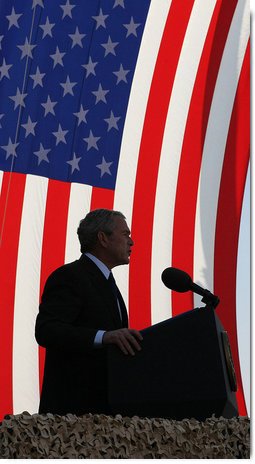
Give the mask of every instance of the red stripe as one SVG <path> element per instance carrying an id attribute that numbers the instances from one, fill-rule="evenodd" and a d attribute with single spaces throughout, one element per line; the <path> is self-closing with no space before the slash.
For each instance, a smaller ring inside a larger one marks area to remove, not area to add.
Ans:
<path id="1" fill-rule="evenodd" d="M 44 226 L 42 249 L 41 268 L 40 290 L 40 294 L 42 293 L 47 277 L 58 267 L 64 264 L 65 256 L 66 235 L 68 212 L 69 201 L 71 184 L 53 180 L 49 180 L 48 187 Z M 44 366 L 45 350 L 40 347 L 39 350 L 39 364 L 40 386 L 42 385 L 43 373 Z"/>
<path id="2" fill-rule="evenodd" d="M 94 187 L 92 190 L 90 209 L 90 210 L 94 210 L 100 208 L 112 209 L 113 208 L 114 198 L 114 190 L 109 190 L 97 187 Z"/>
<path id="3" fill-rule="evenodd" d="M 7 414 L 13 414 L 12 381 L 12 362 L 13 340 L 13 330 L 14 308 L 17 258 L 18 254 L 19 237 L 26 177 L 22 174 L 10 173 L 5 173 L 3 177 L 0 201 L 0 215 L 1 233 L 3 226 L 2 240 L 0 252 L 0 291 L 1 299 L 0 322 L 1 331 L 0 344 L 0 420 Z"/>
<path id="4" fill-rule="evenodd" d="M 155 196 L 160 155 L 167 113 L 175 75 L 184 38 L 194 1 L 190 0 L 183 2 L 173 0 L 166 23 L 160 47 L 149 96 L 142 137 L 140 149 L 134 197 L 134 202 L 132 224 L 132 235 L 135 244 L 130 267 L 130 290 L 129 305 L 130 325 L 138 329 L 151 325 L 151 298 L 150 294 L 151 280 L 151 252 L 154 210 Z M 142 279 L 137 277 L 142 274 Z"/>
<path id="5" fill-rule="evenodd" d="M 242 204 L 249 159 L 250 143 L 250 91 L 250 48 L 248 44 L 240 76 L 231 119 L 228 136 L 223 167 L 217 214 L 215 248 L 215 262 L 214 271 L 215 293 L 220 295 L 221 303 L 217 311 L 222 322 L 229 335 L 230 342 L 237 376 L 238 386 L 237 396 L 240 415 L 247 415 L 243 391 L 238 352 L 238 345 L 236 325 L 236 282 L 237 262 L 238 242 Z"/>
<path id="6" fill-rule="evenodd" d="M 172 253 L 172 265 L 185 271 L 193 277 L 194 241 L 194 236 L 197 195 L 202 156 L 205 137 L 213 94 L 224 48 L 237 1 L 233 0 L 226 1 L 217 1 L 214 11 L 201 57 L 190 105 L 184 137 L 177 186 L 174 219 Z M 189 292 L 181 294 L 172 292 L 172 314 L 176 315 L 193 307 L 193 295 Z"/>

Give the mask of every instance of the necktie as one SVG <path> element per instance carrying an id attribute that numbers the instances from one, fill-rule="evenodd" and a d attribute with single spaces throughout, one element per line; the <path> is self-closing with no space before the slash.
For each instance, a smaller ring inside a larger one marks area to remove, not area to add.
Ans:
<path id="1" fill-rule="evenodd" d="M 114 278 L 112 272 L 110 272 L 108 279 L 108 281 L 111 287 L 113 293 L 117 300 L 120 316 L 122 322 L 124 322 L 126 318 L 126 309 L 121 297 L 121 295 L 117 286 Z"/>
<path id="2" fill-rule="evenodd" d="M 109 282 L 111 286 L 113 292 L 116 298 L 118 298 L 118 289 L 114 278 L 112 272 L 110 272 L 108 279 Z"/>

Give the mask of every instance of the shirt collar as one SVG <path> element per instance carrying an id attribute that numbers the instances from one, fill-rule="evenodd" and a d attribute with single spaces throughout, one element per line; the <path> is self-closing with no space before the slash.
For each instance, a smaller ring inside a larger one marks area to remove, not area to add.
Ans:
<path id="1" fill-rule="evenodd" d="M 90 253 L 86 252 L 85 255 L 86 256 L 93 261 L 104 275 L 106 279 L 108 279 L 110 274 L 110 271 L 106 265 L 100 260 L 96 257 Z"/>

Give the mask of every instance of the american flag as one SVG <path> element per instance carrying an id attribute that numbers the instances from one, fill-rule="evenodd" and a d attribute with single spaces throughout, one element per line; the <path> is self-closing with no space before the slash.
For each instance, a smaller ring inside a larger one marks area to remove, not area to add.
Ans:
<path id="1" fill-rule="evenodd" d="M 216 311 L 229 335 L 238 383 L 237 396 L 240 416 L 247 414 L 238 350 L 238 332 L 236 312 L 236 285 L 238 242 L 242 204 L 249 158 L 249 2 L 244 0 L 23 0 L 0 0 L 0 211 L 1 269 L 0 290 L 1 300 L 0 323 L 0 416 L 24 411 L 37 412 L 43 371 L 44 354 L 34 340 L 34 325 L 42 290 L 47 277 L 55 268 L 80 256 L 76 231 L 79 221 L 90 210 L 100 207 L 117 209 L 125 213 L 135 244 L 130 265 L 115 269 L 115 275 L 129 310 L 130 326 L 140 329 L 200 305 L 201 301 L 189 293 L 173 294 L 163 286 L 160 277 L 166 267 L 173 266 L 187 271 L 194 281 L 219 295 L 221 302 Z"/>

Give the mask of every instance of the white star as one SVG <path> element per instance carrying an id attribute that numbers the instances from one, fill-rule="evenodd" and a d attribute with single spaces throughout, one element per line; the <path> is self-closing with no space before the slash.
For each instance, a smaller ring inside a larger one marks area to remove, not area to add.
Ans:
<path id="1" fill-rule="evenodd" d="M 118 82 L 125 81 L 123 82 L 127 83 L 126 75 L 131 71 L 129 70 L 124 70 L 123 66 L 122 65 L 121 63 L 119 71 L 113 72 L 117 77 L 117 81 L 116 85 L 120 83 Z"/>
<path id="2" fill-rule="evenodd" d="M 56 47 L 56 51 L 55 54 L 50 55 L 50 56 L 53 60 L 54 62 L 53 67 L 54 69 L 57 64 L 58 64 L 62 66 L 64 66 L 63 63 L 62 59 L 63 57 L 66 53 L 64 52 L 60 52 L 58 47 Z"/>
<path id="3" fill-rule="evenodd" d="M 46 102 L 47 103 L 42 103 L 40 104 L 44 107 L 45 111 L 44 117 L 49 113 L 53 114 L 55 116 L 54 106 L 58 103 L 56 102 L 51 101 L 50 96 L 49 98 L 49 94 Z"/>
<path id="4" fill-rule="evenodd" d="M 77 5 L 71 5 L 69 1 L 70 0 L 67 0 L 65 5 L 60 5 L 60 6 L 63 10 L 63 14 L 62 19 L 66 16 L 70 16 L 68 17 L 72 18 L 72 9 Z"/>
<path id="5" fill-rule="evenodd" d="M 106 18 L 110 15 L 104 15 L 101 8 L 100 9 L 99 15 L 95 16 L 92 16 L 92 18 L 96 20 L 97 24 L 96 27 L 96 31 L 101 25 L 101 27 L 106 28 L 105 22 Z"/>
<path id="6" fill-rule="evenodd" d="M 100 83 L 97 91 L 92 91 L 92 92 L 96 97 L 96 101 L 95 105 L 96 104 L 101 101 L 104 101 L 102 102 L 107 103 L 105 96 L 109 91 L 110 90 L 103 90 L 102 86 L 101 85 Z"/>
<path id="7" fill-rule="evenodd" d="M 99 63 L 97 62 L 93 62 L 90 56 L 89 59 L 89 60 L 87 64 L 82 65 L 82 67 L 84 67 L 85 68 L 87 72 L 86 74 L 86 78 L 91 74 L 96 75 L 95 70 L 95 66 Z"/>
<path id="8" fill-rule="evenodd" d="M 26 131 L 25 138 L 30 134 L 35 135 L 35 131 L 34 129 L 37 123 L 38 122 L 32 122 L 31 118 L 30 117 L 29 115 L 27 122 L 27 123 L 21 125 L 23 126 Z"/>
<path id="9" fill-rule="evenodd" d="M 82 49 L 83 46 L 82 43 L 82 39 L 87 35 L 85 34 L 81 34 L 79 31 L 78 27 L 77 26 L 74 34 L 68 34 L 72 41 L 72 49 L 75 45 L 79 45 Z"/>
<path id="10" fill-rule="evenodd" d="M 1 66 L 0 67 L 0 79 L 1 81 L 3 77 L 5 77 L 9 79 L 10 79 L 9 72 L 9 70 L 12 66 L 12 64 L 8 65 L 6 63 L 4 58 L 3 57 L 3 62 Z"/>
<path id="11" fill-rule="evenodd" d="M 15 104 L 14 110 L 15 109 L 19 106 L 25 107 L 24 98 L 28 95 L 24 93 L 20 93 L 19 87 L 18 89 L 17 87 L 17 91 L 15 96 L 10 96 L 9 98 L 13 100 Z"/>
<path id="12" fill-rule="evenodd" d="M 110 117 L 108 118 L 103 119 L 107 122 L 108 126 L 107 132 L 111 130 L 112 128 L 116 128 L 114 129 L 119 130 L 117 123 L 121 118 L 119 117 L 115 117 L 112 111 L 111 112 Z"/>
<path id="13" fill-rule="evenodd" d="M 55 23 L 51 23 L 50 24 L 49 19 L 47 16 L 45 24 L 43 25 L 38 26 L 43 30 L 43 37 L 41 38 L 45 38 L 48 34 L 50 37 L 54 37 L 52 35 L 52 29 L 55 25 Z"/>
<path id="14" fill-rule="evenodd" d="M 7 158 L 8 160 L 9 156 L 17 157 L 16 150 L 19 143 L 13 143 L 10 137 L 9 138 L 8 145 L 4 146 L 1 146 L 2 149 L 6 151 L 6 160 Z"/>
<path id="15" fill-rule="evenodd" d="M 82 103 L 80 106 L 80 111 L 76 113 L 72 113 L 77 117 L 78 117 L 78 126 L 79 126 L 81 122 L 87 123 L 86 117 L 86 113 L 87 114 L 89 110 L 84 110 Z"/>
<path id="16" fill-rule="evenodd" d="M 0 114 L 0 121 L 4 116 L 4 114 Z M 2 128 L 1 122 L 0 124 L 0 128 Z"/>
<path id="17" fill-rule="evenodd" d="M 38 85 L 42 87 L 43 87 L 43 85 L 42 80 L 45 75 L 45 73 L 40 73 L 40 70 L 38 66 L 37 65 L 36 73 L 30 75 L 30 78 L 32 78 L 34 82 L 33 84 L 33 88 L 34 88 Z"/>
<path id="18" fill-rule="evenodd" d="M 108 40 L 108 42 L 106 43 L 101 44 L 101 46 L 105 48 L 105 58 L 108 54 L 112 54 L 116 56 L 115 47 L 120 43 L 118 42 L 112 42 L 112 41 L 109 35 Z"/>
<path id="19" fill-rule="evenodd" d="M 3 35 L 1 36 L 0 37 L 0 51 L 2 48 L 2 44 L 1 43 L 4 37 Z"/>
<path id="20" fill-rule="evenodd" d="M 91 149 L 92 148 L 96 148 L 94 149 L 98 150 L 97 141 L 102 137 L 96 137 L 94 136 L 92 131 L 90 129 L 89 137 L 83 139 L 87 144 L 87 151 Z"/>
<path id="21" fill-rule="evenodd" d="M 118 7 L 116 6 L 120 6 L 124 8 L 125 8 L 124 4 L 124 0 L 115 0 L 115 2 L 113 6 L 113 8 Z"/>
<path id="22" fill-rule="evenodd" d="M 27 37 L 24 44 L 25 45 L 20 45 L 16 46 L 22 51 L 22 54 L 21 59 L 22 59 L 27 56 L 31 58 L 33 58 L 32 51 L 36 46 L 29 43 Z"/>
<path id="23" fill-rule="evenodd" d="M 68 94 L 74 95 L 73 91 L 73 87 L 78 83 L 72 82 L 70 82 L 70 79 L 68 75 L 65 83 L 60 83 L 60 84 L 63 88 L 64 89 L 63 96 L 67 95 Z"/>
<path id="24" fill-rule="evenodd" d="M 13 6 L 12 9 L 11 15 L 7 15 L 6 18 L 8 19 L 9 23 L 8 31 L 12 26 L 19 28 L 18 21 L 22 14 L 17 14 L 16 15 L 15 10 Z"/>
<path id="25" fill-rule="evenodd" d="M 49 149 L 44 149 L 44 148 L 41 142 L 40 145 L 39 151 L 33 152 L 38 159 L 38 164 L 39 166 L 41 162 L 44 161 L 48 163 L 49 163 L 48 154 L 51 150 Z"/>
<path id="26" fill-rule="evenodd" d="M 72 175 L 75 170 L 76 170 L 80 171 L 79 164 L 80 159 L 81 161 L 81 157 L 76 157 L 75 153 L 74 152 L 73 158 L 68 161 L 67 162 L 68 165 L 69 163 L 72 169 L 71 173 Z"/>
<path id="27" fill-rule="evenodd" d="M 96 165 L 97 168 L 101 170 L 100 177 L 102 178 L 104 174 L 107 174 L 112 175 L 112 174 L 109 169 L 113 162 L 106 162 L 105 158 L 103 157 L 102 156 L 102 160 L 101 164 Z"/>
<path id="28" fill-rule="evenodd" d="M 44 8 L 43 0 L 33 0 L 32 10 L 33 9 L 37 6 L 37 5 L 43 8 Z"/>
<path id="29" fill-rule="evenodd" d="M 61 142 L 67 144 L 65 137 L 68 132 L 68 130 L 63 130 L 60 124 L 59 123 L 58 130 L 59 131 L 53 132 L 52 132 L 53 134 L 56 138 L 56 145 L 57 145 Z"/>
<path id="30" fill-rule="evenodd" d="M 142 24 L 138 23 L 134 23 L 134 20 L 132 16 L 129 24 L 123 24 L 123 26 L 127 29 L 127 33 L 126 38 L 130 35 L 132 34 L 137 37 L 137 33 L 136 29 Z"/>

